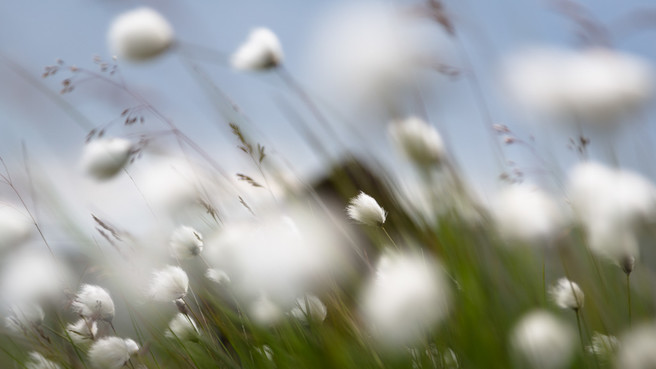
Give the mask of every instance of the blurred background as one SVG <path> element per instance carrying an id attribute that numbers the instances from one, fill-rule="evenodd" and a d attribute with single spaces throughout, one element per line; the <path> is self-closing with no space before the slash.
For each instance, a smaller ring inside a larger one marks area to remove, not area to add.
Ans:
<path id="1" fill-rule="evenodd" d="M 74 92 L 60 94 L 65 73 L 42 79 L 43 68 L 61 59 L 66 65 L 98 70 L 94 57 L 111 62 L 106 33 L 113 17 L 144 4 L 162 13 L 172 24 L 179 47 L 156 60 L 135 64 L 120 60 L 117 65 L 130 88 L 142 95 L 217 160 L 228 173 L 243 171 L 248 164 L 228 126 L 232 103 L 242 112 L 242 128 L 299 178 L 319 177 L 329 162 L 337 162 L 347 153 L 388 166 L 400 179 L 409 175 L 387 140 L 387 125 L 392 117 L 388 109 L 346 101 L 328 85 L 335 76 L 325 71 L 325 63 L 358 55 L 340 56 L 330 48 L 352 36 L 367 32 L 354 26 L 349 16 L 358 12 L 356 1 L 283 1 L 195 2 L 161 1 L 156 2 L 65 0 L 55 2 L 7 1 L 0 3 L 0 154 L 13 170 L 24 170 L 26 154 L 62 196 L 83 196 L 86 206 L 108 209 L 124 207 L 125 203 L 99 194 L 114 192 L 113 187 L 132 186 L 126 177 L 99 185 L 84 179 L 77 164 L 89 130 L 120 118 L 121 111 L 135 104 L 123 91 L 101 80 L 76 81 Z M 544 45 L 571 48 L 593 45 L 607 46 L 653 61 L 656 56 L 653 46 L 655 9 L 650 1 L 474 1 L 444 1 L 444 12 L 455 32 L 454 38 L 435 21 L 426 21 L 416 30 L 420 44 L 441 66 L 424 77 L 424 84 L 415 101 L 403 107 L 403 115 L 421 115 L 441 132 L 450 152 L 474 191 L 485 200 L 504 182 L 500 177 L 533 182 L 557 190 L 553 180 L 545 177 L 541 162 L 548 160 L 561 175 L 579 159 L 569 140 L 578 134 L 511 103 L 502 72 L 506 58 L 527 47 Z M 284 66 L 331 122 L 327 128 L 277 73 L 239 73 L 226 64 L 226 57 L 244 41 L 252 28 L 265 26 L 277 33 L 285 53 Z M 636 169 L 653 179 L 656 174 L 652 165 L 653 103 L 639 113 L 628 118 L 612 133 L 614 154 L 620 166 Z M 145 124 L 127 127 L 115 123 L 107 135 L 133 137 L 163 127 L 152 119 Z M 376 2 L 403 12 L 422 12 L 427 3 L 407 0 Z M 504 125 L 529 145 L 509 145 L 491 128 L 492 124 Z M 320 152 L 301 127 L 307 127 L 321 139 L 327 152 Z M 604 160 L 609 154 L 592 143 L 590 155 Z M 166 141 L 149 145 L 153 152 L 167 147 Z M 336 26 L 343 23 L 348 28 L 340 34 Z M 131 203 L 140 195 L 130 190 Z M 343 49 L 357 55 L 359 50 Z"/>
<path id="2" fill-rule="evenodd" d="M 296 204 L 310 212 L 295 214 L 300 222 L 315 213 L 329 216 L 303 230 L 310 239 L 325 241 L 336 235 L 348 240 L 334 241 L 361 257 L 353 275 L 368 276 L 376 253 L 394 244 L 417 245 L 443 259 L 459 300 L 449 322 L 447 341 L 478 367 L 509 358 L 502 339 L 521 312 L 546 304 L 547 282 L 571 271 L 591 300 L 585 309 L 592 329 L 614 334 L 631 324 L 631 297 L 626 315 L 623 291 L 631 292 L 632 253 L 623 254 L 614 263 L 598 266 L 587 248 L 567 247 L 584 244 L 587 229 L 569 219 L 568 173 L 574 165 L 588 160 L 635 171 L 656 181 L 654 107 L 656 6 L 652 0 L 543 0 L 251 1 L 157 1 L 61 0 L 56 2 L 0 1 L 0 159 L 0 224 L 20 237 L 0 245 L 0 304 L 12 303 L 32 288 L 56 291 L 60 287 L 52 275 L 62 275 L 68 302 L 81 282 L 97 283 L 124 294 L 117 309 L 117 328 L 130 332 L 126 306 L 150 307 L 142 290 L 154 269 L 170 262 L 171 229 L 190 224 L 206 236 L 209 258 L 234 265 L 221 254 L 211 256 L 212 245 L 250 243 L 267 251 L 244 251 L 248 277 L 262 271 L 261 280 L 277 282 L 262 265 L 286 263 L 268 243 L 288 246 L 289 228 L 281 238 L 277 228 L 285 228 Z M 603 169 L 584 179 L 581 192 L 592 218 L 602 213 L 600 243 L 622 244 L 608 235 L 634 221 L 655 222 L 656 190 L 645 180 Z M 171 23 L 175 44 L 160 56 L 140 63 L 115 58 L 108 46 L 108 29 L 117 16 L 141 6 L 152 7 Z M 81 161 L 87 140 L 100 134 L 129 139 L 137 149 L 123 172 L 102 182 L 86 174 Z M 390 138 L 390 123 L 417 116 L 439 131 L 447 155 L 429 163 L 408 160 Z M 267 27 L 278 36 L 284 53 L 282 65 L 265 71 L 236 70 L 229 60 L 255 27 Z M 373 196 L 389 214 L 389 229 L 364 227 L 347 220 L 346 202 L 362 190 Z M 636 317 L 653 317 L 655 273 L 644 267 L 634 280 Z M 528 251 L 505 249 L 504 231 L 538 235 L 536 245 L 557 247 Z M 194 286 L 207 286 L 201 272 L 211 266 L 196 258 L 186 264 Z M 510 183 L 527 183 L 529 190 L 494 205 L 500 190 Z M 72 274 L 57 269 L 42 244 L 74 266 Z M 304 275 L 312 268 L 295 248 L 286 249 Z M 274 237 L 253 231 L 258 221 L 273 219 Z M 317 198 L 339 200 L 334 217 Z M 640 255 L 648 266 L 656 257 L 652 246 Z M 175 307 L 170 304 L 167 311 L 152 318 L 163 324 Z M 352 302 L 359 279 L 343 293 Z M 536 187 L 557 199 L 553 209 Z M 639 240 L 631 233 L 628 242 L 637 249 Z M 249 143 L 258 155 L 244 154 Z M 21 215 L 1 213 L 14 207 Z M 496 228 L 508 219 L 508 230 Z"/>

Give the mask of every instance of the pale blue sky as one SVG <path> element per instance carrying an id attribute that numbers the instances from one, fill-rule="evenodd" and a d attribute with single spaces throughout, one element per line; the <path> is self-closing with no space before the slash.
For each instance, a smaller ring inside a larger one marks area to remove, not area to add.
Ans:
<path id="1" fill-rule="evenodd" d="M 60 58 L 71 64 L 93 68 L 92 55 L 109 56 L 106 45 L 106 30 L 114 16 L 143 4 L 155 8 L 171 21 L 178 39 L 230 52 L 235 49 L 253 27 L 266 26 L 275 31 L 283 44 L 288 69 L 312 89 L 315 77 L 307 72 L 304 62 L 312 30 L 318 19 L 338 2 L 325 0 L 231 1 L 149 1 L 69 0 L 47 1 L 0 1 L 0 48 L 2 54 L 47 88 L 57 93 L 59 77 L 47 80 L 40 80 L 42 68 Z M 573 23 L 549 9 L 547 1 L 505 0 L 451 0 L 445 2 L 455 21 L 482 86 L 486 103 L 495 122 L 506 124 L 523 135 L 536 134 L 541 142 L 539 149 L 549 158 L 552 154 L 565 167 L 576 160 L 576 156 L 567 150 L 564 138 L 545 129 L 522 124 L 523 118 L 509 109 L 498 83 L 498 61 L 507 53 L 531 42 L 574 46 Z M 0 64 L 0 153 L 10 161 L 20 158 L 20 143 L 24 142 L 31 151 L 44 155 L 46 161 L 58 161 L 61 166 L 74 165 L 86 133 L 57 105 L 5 64 Z M 217 113 L 214 105 L 184 67 L 177 55 L 166 55 L 156 61 L 140 65 L 122 64 L 121 68 L 130 85 L 147 95 L 154 104 L 209 151 L 227 163 L 240 156 L 225 123 Z M 221 66 L 199 62 L 212 79 L 240 105 L 256 126 L 247 129 L 303 169 L 316 167 L 317 163 L 311 149 L 291 128 L 272 100 L 272 96 L 289 95 L 275 76 L 240 74 Z M 498 174 L 497 161 L 493 158 L 489 134 L 483 127 L 477 103 L 466 79 L 461 78 L 442 88 L 437 102 L 428 101 L 430 119 L 440 128 L 467 174 L 482 187 L 495 182 Z M 96 124 L 102 124 L 114 118 L 129 102 L 123 99 L 118 91 L 102 84 L 90 83 L 63 98 Z M 653 107 L 644 120 L 651 124 L 618 134 L 618 147 L 623 165 L 638 168 L 649 174 L 645 152 L 636 150 L 635 141 L 653 136 Z M 651 1 L 588 0 L 583 2 L 602 22 L 612 22 L 621 14 L 650 5 Z M 653 46 L 656 32 L 648 31 L 618 40 L 615 46 L 656 61 L 656 50 Z M 507 152 L 511 159 L 531 162 L 524 149 L 510 148 Z M 384 124 L 379 127 L 365 126 L 361 131 L 380 130 L 370 136 L 384 141 Z M 351 140 L 346 146 L 358 150 L 363 144 Z M 387 3 L 412 4 L 416 1 L 405 0 Z M 375 148 L 381 143 L 367 142 L 364 146 Z M 116 134 L 126 132 L 117 128 Z"/>

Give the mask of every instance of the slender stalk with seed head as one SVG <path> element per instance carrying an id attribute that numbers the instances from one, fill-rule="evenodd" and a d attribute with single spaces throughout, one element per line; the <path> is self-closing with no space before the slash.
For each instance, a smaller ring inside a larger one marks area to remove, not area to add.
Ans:
<path id="1" fill-rule="evenodd" d="M 621 261 L 621 267 L 625 274 L 626 278 L 627 303 L 629 325 L 631 325 L 632 317 L 631 291 L 630 288 L 630 276 L 634 268 L 635 264 L 635 258 L 631 256 L 625 256 Z"/>

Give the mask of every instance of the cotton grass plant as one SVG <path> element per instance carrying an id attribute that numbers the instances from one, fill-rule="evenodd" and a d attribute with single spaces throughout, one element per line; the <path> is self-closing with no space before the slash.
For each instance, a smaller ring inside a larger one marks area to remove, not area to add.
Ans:
<path id="1" fill-rule="evenodd" d="M 117 15 L 107 33 L 111 58 L 95 58 L 92 68 L 59 62 L 46 68 L 47 83 L 59 78 L 62 95 L 75 94 L 85 81 L 111 86 L 128 102 L 110 123 L 98 122 L 79 143 L 80 159 L 71 168 L 84 184 L 102 192 L 103 201 L 91 206 L 78 197 L 59 197 L 55 180 L 36 177 L 27 162 L 2 158 L 0 169 L 0 299 L 4 325 L 0 333 L 0 366 L 34 368 L 395 368 L 652 368 L 656 362 L 654 352 L 653 243 L 656 220 L 656 191 L 647 172 L 576 156 L 600 144 L 581 133 L 560 143 L 575 143 L 568 167 L 538 149 L 540 136 L 522 141 L 508 126 L 486 120 L 491 136 L 514 162 L 500 157 L 499 185 L 485 194 L 477 193 L 471 177 L 458 164 L 459 147 L 454 146 L 424 88 L 445 76 L 466 78 L 476 87 L 476 78 L 465 52 L 453 67 L 446 64 L 449 45 L 461 46 L 464 29 L 445 2 L 431 0 L 391 7 L 377 3 L 345 7 L 328 19 L 315 45 L 330 86 L 355 106 L 374 109 L 379 125 L 366 127 L 386 134 L 372 134 L 354 160 L 337 160 L 329 148 L 339 136 L 357 137 L 362 132 L 334 117 L 350 104 L 332 105 L 298 80 L 285 39 L 259 24 L 232 53 L 197 47 L 179 40 L 169 21 L 154 9 L 142 8 Z M 511 101 L 540 115 L 541 120 L 560 119 L 579 128 L 601 116 L 597 129 L 603 130 L 648 106 L 652 88 L 650 63 L 616 50 L 589 47 L 581 50 L 549 50 L 516 55 L 502 68 Z M 144 95 L 121 71 L 127 63 L 141 62 L 139 68 L 152 68 L 165 53 L 180 59 L 212 99 L 229 106 L 221 132 L 242 160 L 239 170 L 185 133 L 185 125 Z M 280 94 L 299 103 L 288 108 L 301 118 L 296 126 L 325 165 L 321 179 L 296 171 L 294 158 L 285 158 L 270 139 L 258 133 L 261 122 L 252 120 L 206 70 L 275 84 Z M 543 171 L 531 171 L 510 147 L 529 151 Z M 477 109 L 486 112 L 485 95 L 480 94 Z M 118 206 L 131 193 L 138 203 Z M 135 215 L 139 206 L 147 210 L 147 216 Z M 428 48 L 427 40 L 441 40 Z"/>

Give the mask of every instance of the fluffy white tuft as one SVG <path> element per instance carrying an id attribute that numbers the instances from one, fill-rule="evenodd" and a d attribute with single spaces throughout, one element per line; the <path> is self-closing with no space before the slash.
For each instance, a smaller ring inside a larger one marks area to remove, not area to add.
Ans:
<path id="1" fill-rule="evenodd" d="M 276 67 L 283 61 L 283 53 L 281 45 L 276 35 L 270 29 L 264 28 L 257 28 L 252 30 L 246 42 L 240 46 L 236 52 L 232 56 L 230 61 L 234 68 L 242 70 L 264 70 Z"/>
<path id="2" fill-rule="evenodd" d="M 5 318 L 5 324 L 8 329 L 14 333 L 19 334 L 27 334 L 37 328 L 42 324 L 45 317 L 45 314 L 43 310 L 39 305 L 31 303 L 25 303 L 23 304 L 17 304 L 10 307 L 10 315 Z"/>
<path id="3" fill-rule="evenodd" d="M 578 310 L 582 308 L 584 304 L 584 294 L 583 292 L 577 283 L 573 282 L 566 278 L 561 278 L 549 289 L 549 293 L 556 305 L 564 309 L 569 309 Z"/>
<path id="4" fill-rule="evenodd" d="M 110 48 L 118 57 L 133 61 L 143 61 L 153 58 L 167 50 L 173 42 L 174 31 L 166 19 L 152 8 L 142 7 L 122 14 L 115 18 L 110 27 L 108 34 L 108 41 Z"/>
<path id="5" fill-rule="evenodd" d="M 102 320 L 111 322 L 114 317 L 115 311 L 115 307 L 112 299 L 107 290 L 101 287 L 95 285 L 83 284 L 74 299 L 71 305 L 73 311 L 86 318 L 93 320 Z"/>
<path id="6" fill-rule="evenodd" d="M 60 365 L 46 358 L 41 354 L 37 352 L 29 352 L 29 359 L 31 360 L 24 364 L 26 369 L 61 369 Z"/>
<path id="7" fill-rule="evenodd" d="M 283 312 L 280 307 L 265 295 L 262 295 L 252 302 L 249 307 L 249 315 L 256 324 L 263 326 L 269 326 L 278 322 L 283 316 Z"/>
<path id="8" fill-rule="evenodd" d="M 619 344 L 619 349 L 615 358 L 615 367 L 625 369 L 650 369 L 656 367 L 656 350 L 653 348 L 656 347 L 656 324 L 652 323 L 646 323 L 633 328 L 628 332 L 621 336 Z"/>
<path id="9" fill-rule="evenodd" d="M 593 123 L 615 122 L 620 115 L 628 111 L 634 110 L 650 99 L 653 88 L 653 72 L 648 63 L 638 57 L 607 49 L 595 48 L 586 49 L 579 51 L 544 47 L 525 50 L 516 54 L 506 63 L 504 75 L 511 91 L 518 101 L 527 107 L 542 112 L 569 116 Z"/>
<path id="10" fill-rule="evenodd" d="M 596 332 L 592 335 L 590 346 L 589 344 L 586 348 L 587 352 L 597 357 L 597 359 L 604 363 L 608 362 L 614 357 L 620 346 L 620 341 L 614 336 L 610 335 L 606 335 Z"/>
<path id="11" fill-rule="evenodd" d="M 244 306 L 249 306 L 263 294 L 283 311 L 287 311 L 294 306 L 298 297 L 306 294 L 310 291 L 317 293 L 326 287 L 326 281 L 339 281 L 344 275 L 343 271 L 350 266 L 352 253 L 346 249 L 346 242 L 334 222 L 321 215 L 290 207 L 286 213 L 275 212 L 259 216 L 256 221 L 239 223 L 227 223 L 215 234 L 207 238 L 205 257 L 211 267 L 217 271 L 220 280 L 225 281 L 228 275 L 230 283 L 227 285 Z"/>
<path id="12" fill-rule="evenodd" d="M 210 280 L 218 284 L 221 284 L 230 283 L 230 279 L 226 272 L 223 271 L 215 268 L 208 268 L 206 271 L 205 276 Z"/>
<path id="13" fill-rule="evenodd" d="M 451 296 L 450 288 L 439 265 L 435 262 L 421 255 L 409 253 L 404 254 L 390 253 L 383 256 L 377 265 L 376 276 L 366 285 L 362 299 L 362 314 L 374 337 L 383 344 L 391 348 L 399 348 L 405 345 L 411 345 L 420 341 L 424 334 L 446 317 L 449 311 Z"/>
<path id="14" fill-rule="evenodd" d="M 198 340 L 199 331 L 196 324 L 192 318 L 187 315 L 179 313 L 169 322 L 169 331 L 167 331 L 165 335 L 170 338 L 178 339 L 182 341 L 187 340 Z"/>
<path id="15" fill-rule="evenodd" d="M 138 351 L 138 345 L 132 339 L 124 339 L 117 337 L 105 337 L 95 342 L 90 348 L 88 354 L 89 361 L 95 369 L 118 369 L 124 366 L 130 358 L 130 356 Z"/>
<path id="16" fill-rule="evenodd" d="M 656 189 L 652 183 L 638 174 L 629 171 L 610 168 L 598 163 L 585 163 L 579 165 L 572 170 L 569 176 L 569 196 L 576 214 L 588 233 L 588 238 L 591 249 L 600 255 L 608 258 L 624 267 L 631 266 L 639 255 L 638 239 L 641 229 L 644 225 L 656 221 Z"/>
<path id="17" fill-rule="evenodd" d="M 149 294 L 153 300 L 166 302 L 173 301 L 185 297 L 187 293 L 189 280 L 185 271 L 179 267 L 175 266 L 166 266 L 164 269 L 154 272 L 149 289 Z"/>
<path id="18" fill-rule="evenodd" d="M 509 240 L 527 243 L 541 243 L 553 239 L 561 229 L 564 224 L 563 215 L 553 199 L 546 193 L 531 186 L 522 184 L 509 186 L 500 192 L 492 208 L 492 213 L 497 227 L 502 236 Z"/>
<path id="19" fill-rule="evenodd" d="M 441 137 L 436 129 L 418 117 L 410 117 L 402 121 L 392 122 L 389 126 L 388 131 L 389 135 L 400 151 L 411 160 L 417 164 L 423 166 L 438 165 L 444 161 L 446 156 L 446 149 Z"/>
<path id="20" fill-rule="evenodd" d="M 179 259 L 188 259 L 198 255 L 203 251 L 203 238 L 201 234 L 192 227 L 182 225 L 173 231 L 170 242 L 171 253 L 174 258 Z"/>
<path id="21" fill-rule="evenodd" d="M 324 321 L 327 315 L 327 308 L 317 296 L 311 295 L 306 295 L 306 296 L 298 298 L 296 302 L 296 306 L 290 311 L 291 316 L 302 322 L 307 322 L 309 317 L 311 321 L 320 322 Z"/>
<path id="22" fill-rule="evenodd" d="M 81 161 L 81 165 L 88 175 L 98 180 L 105 180 L 114 176 L 123 169 L 131 157 L 133 146 L 130 141 L 121 138 L 95 139 L 89 142 L 85 146 Z"/>
<path id="23" fill-rule="evenodd" d="M 349 217 L 354 220 L 365 225 L 380 226 L 385 223 L 387 212 L 378 204 L 374 198 L 360 191 L 360 194 L 350 200 L 349 204 L 346 209 Z"/>
<path id="24" fill-rule="evenodd" d="M 346 2 L 343 6 L 338 6 L 321 21 L 311 41 L 310 63 L 321 79 L 320 84 L 328 94 L 337 97 L 337 103 L 348 108 L 362 109 L 367 108 L 393 110 L 399 107 L 400 102 L 421 86 L 423 68 L 432 62 L 438 62 L 436 54 L 440 54 L 440 62 L 444 62 L 444 35 L 436 32 L 428 33 L 421 19 L 408 15 L 383 2 L 366 1 L 362 2 Z"/>
<path id="25" fill-rule="evenodd" d="M 32 227 L 34 226 L 29 217 L 10 206 L 6 206 L 0 205 L 0 250 L 8 249 L 21 244 L 28 239 L 31 234 Z"/>
<path id="26" fill-rule="evenodd" d="M 62 263 L 55 259 L 46 252 L 39 252 L 32 250 L 19 250 L 14 254 L 6 257 L 4 266 L 0 271 L 0 294 L 5 301 L 27 302 L 48 300 L 59 303 L 64 295 L 64 290 L 71 287 L 73 278 L 71 271 Z"/>
<path id="27" fill-rule="evenodd" d="M 83 346 L 87 345 L 95 341 L 97 337 L 98 331 L 98 325 L 96 321 L 88 321 L 83 318 L 74 323 L 68 324 L 66 330 L 68 334 L 71 339 L 76 345 Z"/>
<path id="28" fill-rule="evenodd" d="M 539 310 L 531 312 L 523 317 L 516 325 L 513 330 L 510 338 L 512 347 L 517 354 L 532 368 L 547 369 L 552 369 L 565 368 L 570 361 L 575 348 L 576 348 L 574 333 L 570 327 L 548 312 Z"/>

